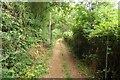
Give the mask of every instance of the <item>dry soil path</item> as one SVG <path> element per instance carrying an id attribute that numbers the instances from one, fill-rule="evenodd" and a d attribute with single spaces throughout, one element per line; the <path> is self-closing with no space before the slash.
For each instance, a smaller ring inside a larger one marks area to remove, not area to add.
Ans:
<path id="1" fill-rule="evenodd" d="M 63 39 L 58 39 L 56 42 L 55 46 L 53 50 L 53 55 L 49 62 L 49 69 L 48 67 L 49 73 L 43 77 L 46 78 L 66 78 L 66 72 L 69 76 L 70 74 L 70 78 L 81 78 L 83 80 L 87 77 L 86 76 L 81 74 L 80 73 L 78 67 L 76 63 L 75 58 L 70 52 L 64 44 L 62 40 Z M 64 67 L 65 65 L 66 67 L 67 68 Z"/>

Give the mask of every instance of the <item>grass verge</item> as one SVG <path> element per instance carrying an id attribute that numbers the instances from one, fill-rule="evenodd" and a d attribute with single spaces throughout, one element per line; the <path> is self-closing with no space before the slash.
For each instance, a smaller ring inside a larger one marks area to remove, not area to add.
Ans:
<path id="1" fill-rule="evenodd" d="M 62 53 L 61 54 L 62 58 L 62 62 L 63 70 L 64 71 L 66 80 L 71 80 L 71 77 L 67 69 L 67 65 L 64 57 Z"/>

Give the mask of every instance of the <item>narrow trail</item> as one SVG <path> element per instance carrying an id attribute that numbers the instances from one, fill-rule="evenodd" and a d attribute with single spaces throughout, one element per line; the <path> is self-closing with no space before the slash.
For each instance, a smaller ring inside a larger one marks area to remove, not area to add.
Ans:
<path id="1" fill-rule="evenodd" d="M 56 43 L 56 44 L 53 50 L 53 55 L 49 62 L 49 69 L 48 67 L 49 71 L 49 74 L 44 77 L 46 78 L 64 78 L 65 77 L 64 74 L 62 64 L 62 58 L 60 53 L 61 51 L 60 52 L 61 48 L 60 44 L 59 39 Z"/>
<path id="2" fill-rule="evenodd" d="M 65 45 L 63 44 L 62 39 L 58 39 L 56 42 L 56 44 L 53 50 L 53 55 L 49 62 L 49 66 L 48 70 L 49 68 L 49 73 L 43 77 L 46 78 L 66 78 L 67 74 L 66 76 L 66 73 L 71 76 L 68 78 L 82 78 L 80 79 L 85 80 L 86 76 L 82 74 L 80 74 L 78 67 L 76 63 L 75 58 L 69 51 Z M 66 66 L 66 70 L 65 67 L 64 66 Z M 66 63 L 63 63 L 64 62 Z M 85 79 L 82 79 L 83 78 Z"/>

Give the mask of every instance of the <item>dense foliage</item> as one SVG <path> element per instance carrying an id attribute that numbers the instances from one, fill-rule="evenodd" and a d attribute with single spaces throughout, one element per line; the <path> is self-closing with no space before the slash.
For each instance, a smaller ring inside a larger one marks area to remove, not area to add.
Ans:
<path id="1" fill-rule="evenodd" d="M 31 48 L 34 44 L 41 43 L 46 44 L 50 43 L 48 41 L 49 35 L 48 33 L 49 29 L 47 29 L 47 28 L 49 24 L 49 18 L 48 20 L 49 14 L 47 8 L 49 4 L 47 3 L 40 5 L 42 3 L 17 3 L 11 2 L 13 3 L 2 3 L 2 15 L 1 13 L 2 19 L 2 57 L 2 61 L 1 59 L 2 65 L 2 71 L 3 78 L 18 77 L 39 77 L 46 72 L 45 66 L 46 64 L 45 62 L 39 61 L 40 64 L 36 63 L 37 62 L 33 60 L 28 53 L 30 46 Z M 34 70 L 33 73 L 29 70 L 30 66 Z M 35 11 L 34 12 L 32 8 L 34 8 Z M 35 10 L 39 8 L 41 10 Z M 41 11 L 42 9 L 47 11 Z M 33 66 L 33 65 L 37 65 L 38 66 Z M 37 5 L 39 6 L 36 6 Z M 38 13 L 39 12 L 41 13 Z M 37 13 L 39 14 L 36 14 Z"/>
<path id="2" fill-rule="evenodd" d="M 80 4 L 76 4 L 74 8 L 76 10 L 76 14 L 75 18 L 76 22 L 74 26 L 71 28 L 72 32 L 67 32 L 68 34 L 65 33 L 65 40 L 72 46 L 73 50 L 79 58 L 81 58 L 85 60 L 89 66 L 92 62 L 94 68 L 93 69 L 93 70 L 96 74 L 96 76 L 101 78 L 105 78 L 105 72 L 107 72 L 108 75 L 106 76 L 109 78 L 119 78 L 120 72 L 120 66 L 119 55 L 120 57 L 119 51 L 120 53 L 120 28 L 118 25 L 118 14 L 117 12 L 118 10 L 114 8 L 114 5 L 108 2 L 97 2 L 99 3 L 94 3 L 94 7 L 92 8 L 88 7 L 88 8 L 85 6 L 91 4 L 89 3 L 85 4 L 87 5 Z M 106 71 L 106 64 L 108 66 Z M 106 59 L 106 53 L 108 57 Z M 105 61 L 108 60 L 107 62 Z"/>

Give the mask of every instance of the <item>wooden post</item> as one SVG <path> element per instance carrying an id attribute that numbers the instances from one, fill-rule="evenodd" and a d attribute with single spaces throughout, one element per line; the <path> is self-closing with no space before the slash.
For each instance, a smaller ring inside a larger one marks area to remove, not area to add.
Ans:
<path id="1" fill-rule="evenodd" d="M 52 44 L 52 20 L 51 11 L 50 13 L 50 22 L 49 26 L 50 34 L 50 44 Z"/>
<path id="2" fill-rule="evenodd" d="M 106 49 L 106 59 L 105 72 L 105 80 L 107 80 L 107 74 L 108 62 L 108 53 L 109 55 L 108 48 L 108 35 L 107 37 L 107 41 L 106 46 L 107 44 Z"/>

